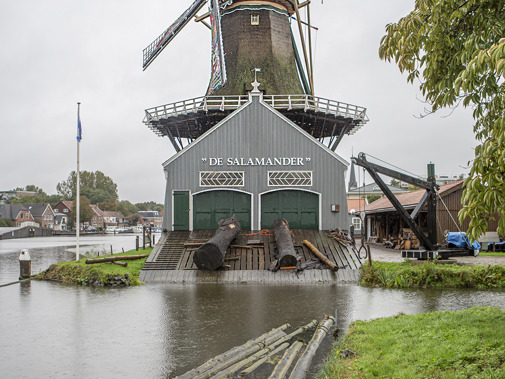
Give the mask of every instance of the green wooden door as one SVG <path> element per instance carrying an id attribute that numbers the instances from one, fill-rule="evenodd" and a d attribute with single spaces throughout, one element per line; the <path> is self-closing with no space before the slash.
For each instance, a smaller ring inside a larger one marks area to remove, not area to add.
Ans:
<path id="1" fill-rule="evenodd" d="M 173 201 L 174 211 L 173 209 L 174 217 L 173 230 L 189 230 L 189 191 L 174 191 L 173 196 L 174 196 Z"/>
<path id="2" fill-rule="evenodd" d="M 242 231 L 251 229 L 251 195 L 234 191 L 216 190 L 194 195 L 193 200 L 193 227 L 195 230 L 204 229 L 218 229 L 218 220 L 228 218 L 235 214 L 241 226 Z"/>
<path id="3" fill-rule="evenodd" d="M 309 192 L 293 190 L 284 190 L 282 191 L 277 191 L 265 194 L 261 198 L 261 219 L 262 229 L 271 229 L 274 221 L 279 218 L 283 218 L 287 220 L 291 229 L 319 229 L 319 195 Z"/>

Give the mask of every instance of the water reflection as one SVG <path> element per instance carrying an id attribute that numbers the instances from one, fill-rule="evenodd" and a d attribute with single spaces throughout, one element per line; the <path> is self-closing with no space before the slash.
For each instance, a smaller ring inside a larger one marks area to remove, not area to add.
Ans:
<path id="1" fill-rule="evenodd" d="M 36 377 L 75 378 L 130 377 L 164 378 L 178 375 L 229 349 L 285 323 L 298 327 L 314 319 L 320 320 L 324 314 L 334 314 L 338 309 L 338 328 L 345 329 L 352 321 L 392 316 L 402 312 L 408 314 L 436 311 L 465 309 L 474 306 L 497 306 L 505 310 L 505 291 L 418 289 L 399 290 L 363 288 L 356 285 L 267 286 L 253 285 L 151 285 L 126 288 L 91 288 L 63 285 L 58 283 L 33 281 L 0 288 L 0 372 L 7 377 L 31 378 Z M 44 269 L 54 262 L 73 259 L 73 253 L 68 246 L 56 246 L 66 241 L 55 239 L 52 247 L 31 245 L 32 271 Z M 23 240 L 18 251 L 12 250 L 15 242 L 9 242 L 9 248 L 0 240 L 0 283 L 18 280 L 19 272 L 18 254 L 21 248 L 27 247 Z M 314 359 L 311 376 L 326 355 L 332 343 L 332 337 L 327 337 Z M 126 245 L 129 241 L 121 238 L 112 243 Z M 110 246 L 111 240 L 104 239 L 95 241 Z M 259 370 L 257 378 L 265 377 Z M 309 340 L 310 332 L 302 336 Z"/>

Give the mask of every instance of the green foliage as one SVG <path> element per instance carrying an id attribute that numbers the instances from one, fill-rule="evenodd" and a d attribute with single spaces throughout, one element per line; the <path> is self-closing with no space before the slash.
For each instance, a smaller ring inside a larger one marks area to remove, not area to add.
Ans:
<path id="1" fill-rule="evenodd" d="M 375 194 L 368 194 L 370 195 L 366 195 L 365 197 L 367 200 L 369 204 L 383 197 L 383 195 Z"/>
<path id="2" fill-rule="evenodd" d="M 90 205 L 90 201 L 84 196 L 80 196 L 80 213 L 79 215 L 80 223 L 91 222 L 94 213 Z M 72 213 L 75 217 L 76 213 L 77 202 L 74 200 L 72 203 Z"/>
<path id="3" fill-rule="evenodd" d="M 80 174 L 80 190 L 81 194 L 87 197 L 94 204 L 118 199 L 118 195 L 117 184 L 109 177 L 100 171 L 91 172 L 83 171 Z M 66 181 L 58 183 L 57 188 L 57 193 L 66 200 L 70 200 L 76 197 L 76 172 L 72 171 Z"/>
<path id="4" fill-rule="evenodd" d="M 505 234 L 505 129 L 505 83 L 503 79 L 505 69 L 505 0 L 418 0 L 413 11 L 396 23 L 386 25 L 386 34 L 381 41 L 379 56 L 386 61 L 394 60 L 402 72 L 408 72 L 408 82 L 420 81 L 420 90 L 435 111 L 443 107 L 453 107 L 462 102 L 464 106 L 472 106 L 476 139 L 480 142 L 475 151 L 475 157 L 469 177 L 465 181 L 463 200 L 464 208 L 458 213 L 461 222 L 467 217 L 471 220 L 467 234 L 472 241 L 487 230 L 489 221 L 497 214 L 499 218 L 498 233 Z"/>
<path id="5" fill-rule="evenodd" d="M 373 262 L 372 267 L 367 263 L 361 267 L 362 275 L 360 284 L 364 286 L 375 286 L 391 288 L 428 287 L 471 288 L 505 288 L 505 266 L 501 265 L 479 266 L 465 266 L 438 264 L 431 261 L 427 261 L 421 265 L 414 264 L 408 262 L 394 263 Z"/>
<path id="6" fill-rule="evenodd" d="M 162 211 L 164 207 L 163 204 L 156 203 L 152 201 L 148 202 L 134 204 L 136 205 L 138 211 Z"/>
<path id="7" fill-rule="evenodd" d="M 15 226 L 13 221 L 9 219 L 0 219 L 0 227 L 13 227 Z"/>
<path id="8" fill-rule="evenodd" d="M 401 188 L 401 183 L 400 181 L 395 179 L 391 179 L 390 185 L 394 187 Z"/>
<path id="9" fill-rule="evenodd" d="M 414 315 L 406 315 L 400 314 L 394 317 L 378 319 L 369 322 L 357 321 L 351 325 L 345 337 L 335 345 L 328 359 L 317 378 L 369 378 L 373 377 L 390 378 L 496 378 L 505 377 L 505 329 L 497 326 L 505 324 L 505 311 L 495 308 L 474 307 L 467 310 L 455 312 L 437 312 Z M 355 352 L 344 358 L 341 353 L 345 350 Z"/>

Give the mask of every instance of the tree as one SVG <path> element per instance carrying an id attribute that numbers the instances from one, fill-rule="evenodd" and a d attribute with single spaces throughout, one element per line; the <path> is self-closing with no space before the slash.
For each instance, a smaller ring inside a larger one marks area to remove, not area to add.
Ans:
<path id="1" fill-rule="evenodd" d="M 100 202 L 115 201 L 118 199 L 118 195 L 117 184 L 109 177 L 100 171 L 90 172 L 84 171 L 80 173 L 80 192 L 87 197 L 91 202 L 95 204 Z M 72 171 L 66 181 L 61 182 L 56 186 L 58 194 L 59 194 L 67 200 L 75 198 L 76 194 L 76 172 Z"/>
<path id="2" fill-rule="evenodd" d="M 394 187 L 398 187 L 399 188 L 401 187 L 401 183 L 400 181 L 395 179 L 391 179 L 390 185 Z"/>
<path id="3" fill-rule="evenodd" d="M 15 225 L 13 221 L 9 219 L 0 219 L 0 227 L 14 227 Z"/>
<path id="4" fill-rule="evenodd" d="M 93 217 L 93 211 L 90 205 L 90 203 L 88 199 L 84 196 L 80 196 L 80 213 L 79 217 L 80 223 L 82 223 L 91 222 L 91 221 Z M 74 200 L 72 204 L 72 213 L 76 218 L 76 211 L 77 203 L 74 198 Z M 72 221 L 75 222 L 75 220 Z"/>
<path id="5" fill-rule="evenodd" d="M 461 103 L 465 106 L 472 106 L 473 110 L 475 137 L 481 143 L 475 150 L 475 156 L 469 177 L 464 181 L 463 207 L 459 214 L 460 223 L 468 216 L 470 220 L 468 235 L 474 240 L 488 229 L 488 221 L 498 214 L 498 233 L 505 234 L 505 129 L 505 45 L 505 0 L 417 0 L 413 11 L 397 22 L 386 26 L 386 35 L 382 38 L 378 55 L 387 62 L 394 59 L 401 72 L 408 72 L 407 81 L 420 80 L 420 89 L 434 112 L 443 107 L 455 107 Z"/>

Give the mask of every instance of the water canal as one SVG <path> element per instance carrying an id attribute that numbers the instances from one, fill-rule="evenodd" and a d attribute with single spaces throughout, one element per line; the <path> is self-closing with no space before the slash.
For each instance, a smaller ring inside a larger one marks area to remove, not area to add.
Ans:
<path id="1" fill-rule="evenodd" d="M 457 310 L 475 306 L 497 306 L 505 310 L 505 291 L 447 290 L 418 289 L 404 290 L 370 289 L 352 285 L 275 286 L 239 285 L 149 285 L 127 288 L 98 289 L 63 285 L 58 283 L 34 281 L 0 288 L 0 371 L 8 377 L 27 378 L 37 377 L 76 378 L 136 377 L 156 378 L 171 377 L 189 370 L 208 359 L 286 322 L 298 327 L 314 318 L 320 320 L 324 314 L 334 314 L 338 309 L 338 327 L 344 329 L 353 321 L 394 315 L 400 312 L 408 314 L 441 310 Z M 8 249 L 0 240 L 0 284 L 11 280 L 7 261 L 17 257 L 15 243 L 11 241 Z M 62 258 L 72 259 L 74 253 L 55 241 L 56 247 L 30 247 L 44 257 L 40 263 Z M 332 337 L 327 337 L 315 360 L 320 364 L 331 345 Z M 19 275 L 16 260 L 14 276 Z M 100 240 L 105 245 L 110 245 L 110 241 Z"/>

